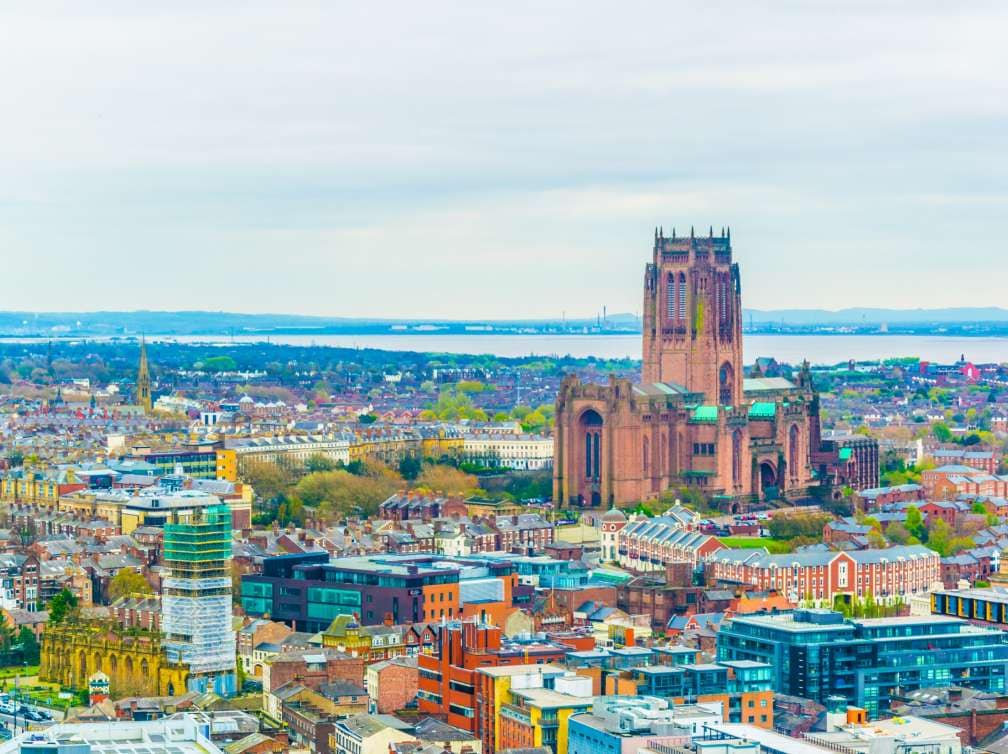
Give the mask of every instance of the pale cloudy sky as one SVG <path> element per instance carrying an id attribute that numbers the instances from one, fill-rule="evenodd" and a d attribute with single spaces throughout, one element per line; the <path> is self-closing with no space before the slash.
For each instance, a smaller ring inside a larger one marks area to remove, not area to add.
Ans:
<path id="1" fill-rule="evenodd" d="M 5 2 L 0 34 L 0 222 L 2 310 L 202 309 L 354 316 L 521 317 L 639 310 L 642 271 L 656 226 L 731 226 L 749 307 L 1004 305 L 1008 195 L 1008 4 L 929 2 L 486 2 L 47 2 Z"/>

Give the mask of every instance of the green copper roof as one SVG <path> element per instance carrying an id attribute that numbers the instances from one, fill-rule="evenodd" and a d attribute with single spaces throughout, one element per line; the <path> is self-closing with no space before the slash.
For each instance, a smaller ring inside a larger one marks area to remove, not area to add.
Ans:
<path id="1" fill-rule="evenodd" d="M 686 477 L 708 477 L 713 476 L 715 472 L 710 470 L 686 470 L 681 472 L 681 476 Z"/>
<path id="2" fill-rule="evenodd" d="M 849 461 L 852 456 L 852 448 L 842 448 L 839 452 L 839 459 L 842 461 Z"/>
<path id="3" fill-rule="evenodd" d="M 754 402 L 750 407 L 748 414 L 749 418 L 761 419 L 774 418 L 776 414 L 776 404 L 773 402 Z"/>
<path id="4" fill-rule="evenodd" d="M 718 418 L 718 406 L 713 406 L 702 405 L 695 408 L 692 418 L 692 420 L 696 422 L 717 422 Z"/>

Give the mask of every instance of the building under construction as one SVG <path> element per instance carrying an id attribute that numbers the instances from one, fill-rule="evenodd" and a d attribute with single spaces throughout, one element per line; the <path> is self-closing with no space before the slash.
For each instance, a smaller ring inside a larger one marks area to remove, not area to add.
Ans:
<path id="1" fill-rule="evenodd" d="M 223 696 L 232 696 L 236 691 L 236 655 L 235 634 L 232 628 L 232 586 L 230 570 L 232 552 L 231 513 L 227 505 L 216 505 L 195 510 L 190 517 L 181 520 L 175 512 L 164 526 L 164 563 L 168 572 L 162 583 L 162 629 L 166 637 L 165 646 L 169 661 L 187 664 L 189 668 L 188 690 L 202 692 L 211 691 Z"/>

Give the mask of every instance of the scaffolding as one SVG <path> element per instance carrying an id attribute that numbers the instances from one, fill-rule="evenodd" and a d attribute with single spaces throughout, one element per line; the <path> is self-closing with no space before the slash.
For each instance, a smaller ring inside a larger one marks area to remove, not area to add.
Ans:
<path id="1" fill-rule="evenodd" d="M 169 572 L 162 583 L 162 629 L 166 636 L 165 646 L 169 661 L 187 664 L 190 672 L 190 690 L 211 691 L 225 695 L 235 692 L 235 633 L 232 627 L 232 585 L 230 574 L 232 546 L 230 509 L 224 504 L 195 510 L 188 519 L 180 519 L 177 513 L 164 527 L 164 563 Z"/>

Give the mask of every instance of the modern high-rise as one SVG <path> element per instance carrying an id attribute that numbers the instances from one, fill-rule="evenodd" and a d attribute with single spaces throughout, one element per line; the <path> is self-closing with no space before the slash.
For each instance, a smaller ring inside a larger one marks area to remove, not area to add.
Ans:
<path id="1" fill-rule="evenodd" d="M 230 569 L 232 552 L 231 513 L 226 504 L 197 509 L 185 520 L 174 514 L 164 526 L 164 563 L 169 572 L 162 582 L 162 629 L 166 636 L 165 647 L 169 661 L 184 663 L 189 666 L 188 690 L 202 692 L 210 691 L 227 697 L 236 692 L 236 645 L 232 622 L 232 586 Z"/>
<path id="2" fill-rule="evenodd" d="M 773 666 L 773 691 L 823 702 L 833 695 L 845 698 L 848 703 L 865 708 L 872 718 L 886 715 L 894 695 L 925 688 L 957 686 L 1004 694 L 1008 669 L 1008 632 L 976 626 L 955 618 L 935 615 L 869 619 L 845 619 L 839 612 L 807 609 L 781 613 L 738 616 L 721 624 L 717 639 L 718 661 L 752 660 Z"/>

